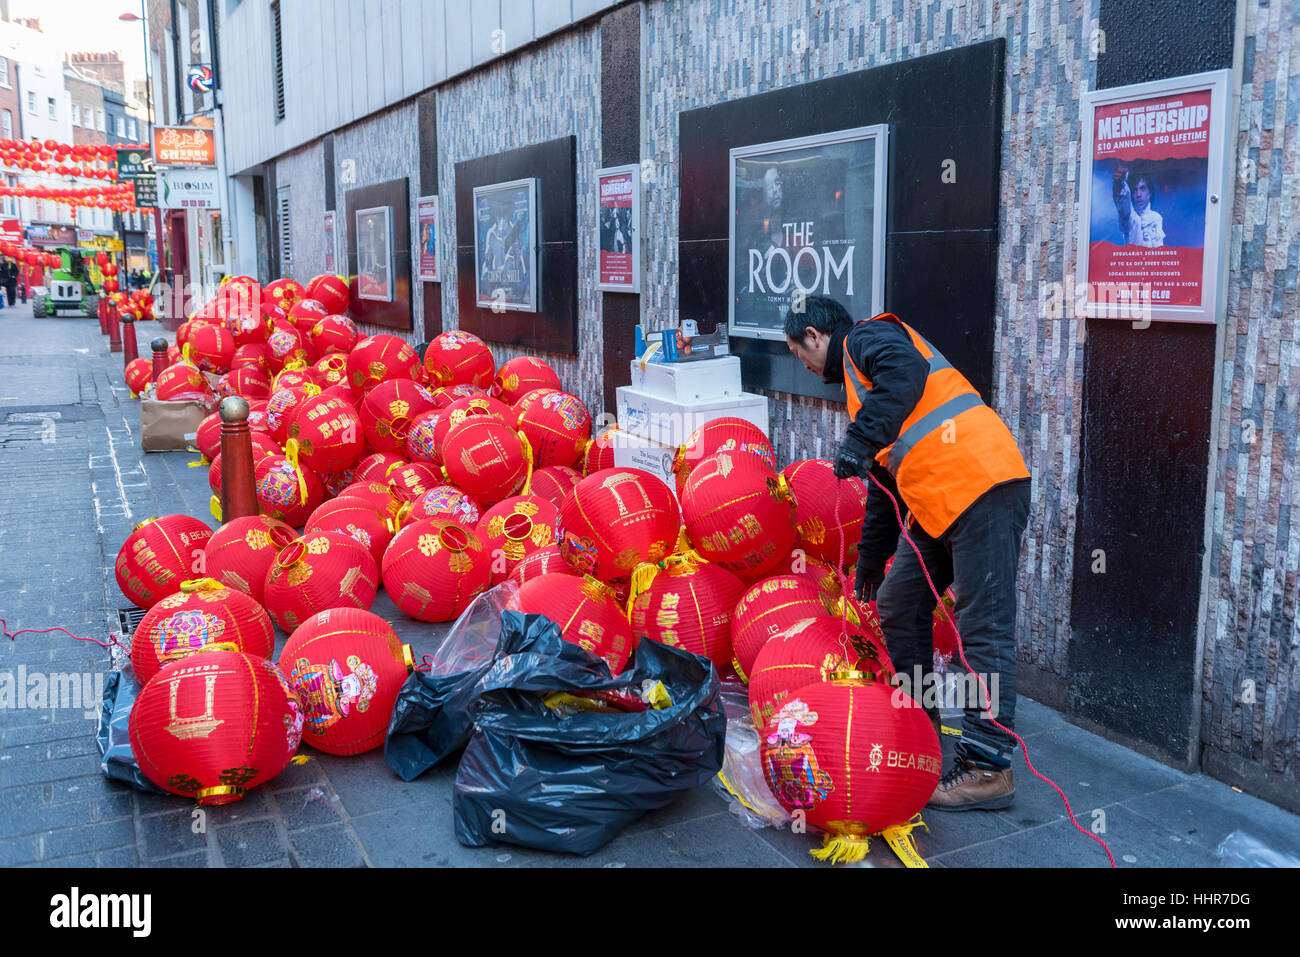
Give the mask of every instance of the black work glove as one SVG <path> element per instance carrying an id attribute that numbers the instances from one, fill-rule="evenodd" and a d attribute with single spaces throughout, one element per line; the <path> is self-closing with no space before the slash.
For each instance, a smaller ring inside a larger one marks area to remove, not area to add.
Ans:
<path id="1" fill-rule="evenodd" d="M 855 570 L 854 591 L 856 597 L 863 602 L 869 602 L 874 600 L 876 590 L 883 581 L 884 575 L 884 570 L 874 566 L 869 557 L 859 554 Z"/>
<path id="2" fill-rule="evenodd" d="M 875 450 L 866 443 L 849 431 L 839 446 L 833 464 L 833 471 L 837 478 L 842 479 L 853 477 L 865 477 L 871 469 Z"/>

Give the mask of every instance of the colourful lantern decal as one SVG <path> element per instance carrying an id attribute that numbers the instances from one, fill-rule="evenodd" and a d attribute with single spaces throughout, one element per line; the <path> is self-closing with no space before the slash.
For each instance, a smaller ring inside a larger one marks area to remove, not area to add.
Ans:
<path id="1" fill-rule="evenodd" d="M 554 390 L 535 390 L 523 398 L 515 407 L 518 414 L 518 428 L 532 446 L 534 463 L 539 467 L 554 465 L 572 466 L 580 461 L 590 437 L 591 423 L 590 413 L 579 399 L 567 393 Z"/>
<path id="2" fill-rule="evenodd" d="M 478 336 L 457 329 L 441 333 L 431 341 L 425 351 L 423 366 L 431 384 L 442 387 L 469 384 L 481 389 L 486 389 L 492 384 L 495 371 L 495 364 L 490 348 Z"/>
<path id="3" fill-rule="evenodd" d="M 213 646 L 219 646 L 266 658 L 272 653 L 274 637 L 271 619 L 259 603 L 243 592 L 231 589 L 210 578 L 182 582 L 181 591 L 161 599 L 142 618 L 132 635 L 131 658 L 132 666 L 141 685 L 147 684 L 162 666 Z"/>

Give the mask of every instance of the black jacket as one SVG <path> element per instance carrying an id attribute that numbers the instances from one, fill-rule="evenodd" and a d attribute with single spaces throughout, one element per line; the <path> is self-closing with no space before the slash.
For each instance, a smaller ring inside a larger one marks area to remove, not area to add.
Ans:
<path id="1" fill-rule="evenodd" d="M 827 383 L 843 384 L 845 346 L 853 362 L 872 384 L 848 430 L 874 454 L 896 440 L 904 422 L 914 409 L 922 396 L 929 373 L 929 364 L 913 345 L 908 334 L 901 326 L 889 321 L 858 322 L 845 334 L 832 337 L 823 374 Z M 868 569 L 883 573 L 884 566 L 897 547 L 899 524 L 892 502 L 868 479 L 867 507 L 859 549 Z M 871 476 L 885 486 L 898 502 L 900 511 L 906 509 L 892 476 L 877 463 L 872 465 Z"/>

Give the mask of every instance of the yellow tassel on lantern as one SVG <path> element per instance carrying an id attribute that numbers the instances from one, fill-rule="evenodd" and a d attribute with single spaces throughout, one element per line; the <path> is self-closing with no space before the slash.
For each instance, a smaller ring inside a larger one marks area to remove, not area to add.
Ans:
<path id="1" fill-rule="evenodd" d="M 306 505 L 309 495 L 307 485 L 299 464 L 299 445 L 296 439 L 289 439 L 285 446 L 285 458 L 294 469 L 297 477 L 300 494 L 300 504 Z"/>
<path id="2" fill-rule="evenodd" d="M 823 846 L 809 852 L 815 859 L 835 864 L 860 862 L 867 857 L 870 847 L 870 836 L 864 836 L 841 834 L 827 834 L 823 839 Z"/>
<path id="3" fill-rule="evenodd" d="M 180 585 L 180 589 L 182 593 L 190 593 L 202 591 L 225 590 L 227 586 L 212 578 L 207 577 L 197 579 L 182 581 Z"/>
<path id="4" fill-rule="evenodd" d="M 630 618 L 633 605 L 638 596 L 646 591 L 657 576 L 662 566 L 656 563 L 640 563 L 631 571 L 629 594 L 626 607 L 627 614 Z"/>
<path id="5" fill-rule="evenodd" d="M 413 503 L 409 501 L 405 501 L 400 507 L 397 512 L 393 517 L 386 519 L 386 525 L 391 534 L 395 535 L 401 529 L 403 521 L 409 516 Z"/>
<path id="6" fill-rule="evenodd" d="M 220 523 L 222 521 L 222 512 L 221 503 L 219 497 L 215 494 L 211 496 L 209 506 L 211 515 Z"/>
<path id="7" fill-rule="evenodd" d="M 182 360 L 184 364 L 197 368 L 195 363 L 192 358 L 192 353 L 191 344 L 187 342 L 182 348 Z"/>
<path id="8" fill-rule="evenodd" d="M 530 494 L 531 480 L 534 464 L 533 452 L 529 441 L 521 435 L 520 438 L 526 465 L 525 478 L 523 488 L 525 494 Z"/>

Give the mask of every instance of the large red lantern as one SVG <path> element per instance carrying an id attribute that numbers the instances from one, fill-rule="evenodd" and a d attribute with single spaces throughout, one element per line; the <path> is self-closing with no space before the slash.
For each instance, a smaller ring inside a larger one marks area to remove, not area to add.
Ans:
<path id="1" fill-rule="evenodd" d="M 307 467 L 318 473 L 332 473 L 351 467 L 362 455 L 365 442 L 361 418 L 353 406 L 346 401 L 321 395 L 304 400 L 298 405 L 288 431 L 289 440 L 298 442 L 300 460 Z"/>
<path id="2" fill-rule="evenodd" d="M 434 424 L 433 439 L 435 448 L 441 451 L 452 428 L 476 417 L 490 417 L 508 423 L 513 429 L 516 417 L 510 407 L 499 401 L 484 394 L 459 398 L 443 408 L 434 410 L 438 416 Z"/>
<path id="3" fill-rule="evenodd" d="M 506 404 L 511 405 L 532 390 L 540 389 L 561 390 L 560 378 L 553 368 L 542 359 L 532 356 L 523 356 L 511 359 L 501 365 L 495 376 L 491 391 Z"/>
<path id="4" fill-rule="evenodd" d="M 279 551 L 297 538 L 293 528 L 280 520 L 263 515 L 234 518 L 212 534 L 205 547 L 203 569 L 207 576 L 248 595 L 261 604 L 266 576 Z"/>
<path id="5" fill-rule="evenodd" d="M 197 577 L 202 568 L 204 549 L 213 531 L 201 521 L 186 515 L 175 514 L 156 518 L 148 518 L 135 527 L 118 552 L 115 562 L 115 575 L 122 593 L 136 606 L 147 609 L 161 599 L 180 590 L 182 581 Z"/>
<path id="6" fill-rule="evenodd" d="M 556 529 L 559 519 L 558 509 L 546 499 L 536 495 L 521 495 L 505 499 L 495 505 L 483 515 L 477 526 L 477 531 L 492 557 L 491 570 L 491 584 L 496 585 L 510 576 L 529 554 L 556 545 Z"/>
<path id="7" fill-rule="evenodd" d="M 750 580 L 766 575 L 788 557 L 795 538 L 793 498 L 784 480 L 759 457 L 746 452 L 721 452 L 706 459 L 694 468 L 682 491 L 681 505 L 687 536 L 701 555 Z"/>
<path id="8" fill-rule="evenodd" d="M 336 386 L 346 390 L 349 401 L 355 402 L 355 397 L 347 381 L 347 359 L 346 354 L 338 353 L 330 353 L 319 358 L 311 368 L 315 374 L 317 382 L 324 388 Z"/>
<path id="9" fill-rule="evenodd" d="M 449 621 L 455 618 L 489 585 L 489 556 L 481 541 L 473 531 L 448 519 L 427 519 L 406 525 L 395 535 L 384 556 L 382 571 L 385 590 L 397 606 L 410 617 L 429 622 Z"/>
<path id="10" fill-rule="evenodd" d="M 529 580 L 521 586 L 511 602 L 511 607 L 523 612 L 545 615 L 560 627 L 563 638 L 605 660 L 612 674 L 616 675 L 623 670 L 633 653 L 635 644 L 630 625 L 622 607 L 608 586 L 589 577 L 580 577 L 569 574 L 546 574 Z"/>
<path id="11" fill-rule="evenodd" d="M 514 407 L 518 414 L 517 427 L 532 446 L 534 463 L 539 467 L 554 465 L 572 466 L 580 460 L 590 437 L 591 415 L 578 397 L 556 390 L 533 390 Z"/>
<path id="12" fill-rule="evenodd" d="M 495 362 L 490 349 L 482 339 L 468 332 L 457 330 L 442 333 L 431 340 L 425 352 L 423 362 L 424 368 L 432 385 L 444 387 L 462 384 L 470 384 L 484 390 L 492 384 L 495 371 Z"/>
<path id="13" fill-rule="evenodd" d="M 733 609 L 746 588 L 739 578 L 717 565 L 696 560 L 689 556 L 672 555 L 666 558 L 664 571 L 656 575 L 645 589 L 633 597 L 629 615 L 634 635 L 639 639 L 648 638 L 709 658 L 722 678 L 731 674 L 733 657 L 730 630 Z"/>
<path id="14" fill-rule="evenodd" d="M 576 485 L 582 480 L 583 476 L 573 468 L 565 466 L 552 466 L 538 469 L 533 472 L 529 481 L 529 492 L 547 499 L 558 509 L 562 506 L 565 500 Z"/>
<path id="15" fill-rule="evenodd" d="M 132 708 L 129 724 L 130 746 L 142 772 L 155 784 L 169 792 L 197 799 L 199 804 L 218 805 L 240 800 L 246 791 L 276 776 L 285 768 L 300 744 L 304 717 L 298 701 L 276 667 L 267 659 L 234 651 L 216 650 L 195 655 L 168 665 L 141 690 Z"/>
<path id="16" fill-rule="evenodd" d="M 349 536 L 335 532 L 313 531 L 284 547 L 278 554 L 267 574 L 264 592 L 266 608 L 285 631 L 291 632 L 314 614 L 333 608 L 369 608 L 373 603 L 378 590 L 379 574 L 369 551 Z"/>
<path id="17" fill-rule="evenodd" d="M 307 399 L 320 394 L 320 387 L 310 384 L 295 387 L 275 389 L 269 397 L 266 412 L 269 434 L 279 442 L 284 443 L 289 437 L 289 430 L 300 404 Z"/>
<path id="18" fill-rule="evenodd" d="M 472 495 L 478 501 L 489 506 L 519 491 L 527 478 L 528 462 L 525 440 L 509 425 L 491 416 L 473 416 L 450 430 L 443 448 L 444 471 L 451 482 Z"/>
<path id="19" fill-rule="evenodd" d="M 658 477 L 639 469 L 626 468 L 600 471 L 580 481 L 560 508 L 560 548 L 566 559 L 580 572 L 607 581 L 626 576 L 639 564 L 657 562 L 673 551 L 681 524 L 678 506 L 671 490 Z"/>
<path id="20" fill-rule="evenodd" d="M 219 382 L 216 391 L 218 396 L 238 396 L 248 399 L 268 398 L 271 393 L 271 380 L 261 369 L 246 366 L 238 369 L 232 369 Z"/>
<path id="21" fill-rule="evenodd" d="M 187 343 L 195 362 L 200 369 L 220 374 L 229 371 L 236 347 L 235 339 L 224 326 L 205 323 L 192 330 Z"/>
<path id="22" fill-rule="evenodd" d="M 141 685 L 147 684 L 162 666 L 214 645 L 263 657 L 269 657 L 273 651 L 274 634 L 271 619 L 258 602 L 242 592 L 231 589 L 210 578 L 182 582 L 181 591 L 163 598 L 145 613 L 132 636 L 131 660 L 134 671 Z"/>
<path id="23" fill-rule="evenodd" d="M 773 795 L 787 810 L 801 812 L 807 822 L 827 832 L 821 848 L 812 852 L 815 857 L 837 864 L 862 860 L 869 853 L 869 836 L 905 827 L 932 797 L 940 777 L 941 753 L 938 736 L 921 706 L 901 707 L 896 704 L 896 691 L 887 682 L 848 671 L 835 674 L 830 680 L 802 687 L 785 701 L 762 731 L 761 754 L 765 775 Z"/>
<path id="24" fill-rule="evenodd" d="M 348 356 L 348 367 L 349 381 L 355 395 L 360 396 L 382 382 L 396 378 L 414 379 L 420 361 L 416 352 L 408 343 L 393 335 L 377 334 L 358 341 Z"/>
<path id="25" fill-rule="evenodd" d="M 264 513 L 295 527 L 301 527 L 310 515 L 324 500 L 324 488 L 320 478 L 314 472 L 287 455 L 270 455 L 255 464 L 255 492 Z"/>
<path id="26" fill-rule="evenodd" d="M 841 620 L 827 616 L 816 616 L 800 621 L 767 641 L 759 651 L 749 675 L 749 702 L 755 728 L 762 728 L 793 692 L 807 684 L 828 680 L 832 672 L 851 668 L 873 648 L 868 640 L 849 629 L 846 638 Z"/>
<path id="27" fill-rule="evenodd" d="M 386 474 L 386 480 L 396 491 L 398 495 L 407 500 L 414 500 L 443 483 L 443 477 L 426 463 L 415 462 L 401 464 L 395 468 L 389 467 Z M 358 474 L 358 478 L 370 478 Z"/>
<path id="28" fill-rule="evenodd" d="M 857 477 L 839 481 L 834 474 L 832 462 L 822 459 L 796 461 L 781 471 L 795 497 L 795 520 L 797 531 L 797 545 L 808 554 L 837 566 L 852 565 L 856 562 L 858 545 L 866 510 L 867 490 L 865 483 Z"/>
<path id="29" fill-rule="evenodd" d="M 402 644 L 391 625 L 377 615 L 361 609 L 340 608 L 323 611 L 304 622 L 294 632 L 279 657 L 279 668 L 301 701 L 305 714 L 303 741 L 322 751 L 337 755 L 356 755 L 370 750 L 383 744 L 396 698 L 414 665 L 410 646 Z"/>
<path id="30" fill-rule="evenodd" d="M 269 346 L 264 342 L 254 342 L 238 346 L 232 356 L 231 365 L 232 370 L 245 367 L 256 368 L 269 376 L 278 364 Z"/>
<path id="31" fill-rule="evenodd" d="M 273 376 L 273 391 L 279 391 L 283 389 L 302 389 L 309 385 L 319 389 L 323 388 L 320 383 L 318 375 L 314 367 L 303 367 L 295 362 Z M 352 399 L 350 393 L 348 397 L 351 403 Z"/>
<path id="32" fill-rule="evenodd" d="M 354 477 L 353 482 L 372 481 L 386 482 L 393 471 L 407 464 L 400 456 L 383 452 L 372 452 L 360 458 L 353 469 Z"/>
<path id="33" fill-rule="evenodd" d="M 305 533 L 316 531 L 330 531 L 345 535 L 355 540 L 368 550 L 377 567 L 382 563 L 383 556 L 392 536 L 387 523 L 388 516 L 377 507 L 363 499 L 355 497 L 340 497 L 323 503 L 315 509 L 305 524 Z"/>
<path id="34" fill-rule="evenodd" d="M 204 418 L 197 427 L 195 434 L 195 444 L 204 459 L 210 462 L 221 452 L 221 439 L 222 423 L 218 413 L 212 413 Z"/>
<path id="35" fill-rule="evenodd" d="M 441 519 L 450 520 L 470 529 L 476 529 L 483 515 L 483 508 L 467 493 L 453 485 L 439 485 L 411 500 L 407 514 L 402 517 L 406 520 Z"/>
<path id="36" fill-rule="evenodd" d="M 155 383 L 155 398 L 164 401 L 196 401 L 211 406 L 215 398 L 215 394 L 203 374 L 196 367 L 179 362 L 165 368 L 159 375 Z"/>
<path id="37" fill-rule="evenodd" d="M 773 576 L 751 586 L 735 605 L 730 627 L 734 657 L 733 666 L 742 679 L 747 681 L 755 659 L 766 642 L 804 619 L 821 615 L 830 616 L 835 612 L 833 601 L 811 581 L 794 575 Z"/>
<path id="38" fill-rule="evenodd" d="M 309 350 L 313 357 L 318 359 L 332 355 L 340 355 L 343 371 L 342 380 L 346 380 L 346 357 L 356 343 L 358 334 L 354 324 L 346 315 L 325 315 L 316 321 L 307 334 L 306 339 Z"/>
<path id="39" fill-rule="evenodd" d="M 287 312 L 292 306 L 306 295 L 304 287 L 293 279 L 283 278 L 267 283 L 262 289 L 262 299 L 264 303 L 268 302 L 273 303 L 279 308 Z"/>
<path id="40" fill-rule="evenodd" d="M 394 379 L 380 383 L 366 393 L 359 407 L 366 443 L 375 451 L 399 454 L 405 451 L 410 422 L 418 415 L 435 410 L 432 395 L 422 386 L 409 379 Z"/>
<path id="41" fill-rule="evenodd" d="M 228 308 L 223 320 L 223 326 L 229 332 L 237 347 L 254 344 L 264 344 L 268 334 L 266 325 L 259 313 L 252 308 L 241 304 Z"/>
<path id="42" fill-rule="evenodd" d="M 339 275 L 322 274 L 312 278 L 306 286 L 305 295 L 321 303 L 330 314 L 341 314 L 347 311 L 350 299 L 348 283 Z"/>
<path id="43" fill-rule="evenodd" d="M 767 436 L 757 425 L 736 417 L 721 417 L 712 420 L 697 428 L 677 451 L 672 466 L 679 495 L 682 491 L 686 481 L 692 470 L 706 459 L 720 452 L 729 451 L 742 451 L 757 455 L 772 469 L 776 469 L 775 453 Z"/>
<path id="44" fill-rule="evenodd" d="M 577 571 L 563 558 L 558 545 L 550 545 L 529 553 L 516 567 L 510 577 L 517 584 L 521 585 L 535 578 L 548 574 L 563 574 L 578 577 Z"/>
<path id="45" fill-rule="evenodd" d="M 152 381 L 152 359 L 140 357 L 129 361 L 125 366 L 124 375 L 126 383 L 135 397 L 141 395 Z"/>

